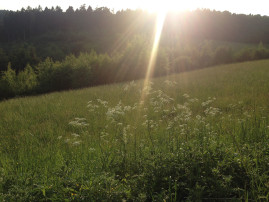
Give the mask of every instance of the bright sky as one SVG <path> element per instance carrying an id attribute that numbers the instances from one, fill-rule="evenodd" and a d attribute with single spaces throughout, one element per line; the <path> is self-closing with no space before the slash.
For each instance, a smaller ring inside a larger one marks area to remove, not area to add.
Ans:
<path id="1" fill-rule="evenodd" d="M 152 0 L 1 0 L 0 6 L 0 10 L 19 10 L 23 7 L 31 6 L 33 8 L 38 7 L 40 4 L 42 8 L 55 6 L 59 5 L 65 11 L 70 5 L 78 9 L 81 5 L 86 4 L 86 8 L 90 4 L 93 8 L 105 6 L 115 10 L 113 11 L 129 8 L 133 9 L 138 8 L 146 9 L 152 11 L 157 11 L 161 9 L 161 8 L 183 10 L 192 10 L 198 8 L 206 8 L 213 9 L 221 11 L 227 10 L 233 13 L 255 14 L 268 15 L 269 17 L 269 8 L 268 10 L 269 0 L 228 0 L 224 1 L 214 0 Z"/>

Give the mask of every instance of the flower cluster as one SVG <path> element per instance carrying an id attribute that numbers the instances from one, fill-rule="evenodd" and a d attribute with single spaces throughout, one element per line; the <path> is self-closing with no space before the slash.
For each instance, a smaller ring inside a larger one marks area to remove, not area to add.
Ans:
<path id="1" fill-rule="evenodd" d="M 97 98 L 95 101 L 89 101 L 87 107 L 91 115 L 90 123 L 92 124 L 89 130 L 95 130 L 94 134 L 99 135 L 101 141 L 107 145 L 112 144 L 112 142 L 127 144 L 134 134 L 147 134 L 146 139 L 149 138 L 153 145 L 155 143 L 154 135 L 159 134 L 168 135 L 171 142 L 181 139 L 177 137 L 184 137 L 186 141 L 189 136 L 198 135 L 206 129 L 206 133 L 212 135 L 217 133 L 210 123 L 210 117 L 214 117 L 222 114 L 221 109 L 210 105 L 217 99 L 209 97 L 206 101 L 200 101 L 199 99 L 191 97 L 188 93 L 182 94 L 183 100 L 181 104 L 175 99 L 163 91 L 153 89 L 153 83 L 149 82 L 140 92 L 144 99 L 134 103 L 133 106 L 126 105 L 120 100 L 116 105 L 112 106 L 106 101 Z M 73 126 L 79 126 L 83 127 L 88 126 L 86 119 L 80 118 L 75 118 L 75 120 L 68 123 Z M 82 142 L 78 140 L 80 136 L 74 132 L 71 137 L 65 141 L 70 142 L 72 138 L 72 145 L 77 145 Z M 131 82 L 125 86 L 123 90 L 126 91 L 135 86 L 135 82 Z M 166 79 L 165 84 L 170 87 L 176 85 L 176 83 Z M 136 116 L 136 121 L 130 122 L 130 118 Z M 144 140 L 142 137 L 139 144 L 141 145 Z M 102 122 L 98 121 L 102 116 Z M 250 115 L 246 114 L 244 115 L 247 117 Z"/>
<path id="2" fill-rule="evenodd" d="M 76 126 L 80 127 L 84 127 L 89 125 L 90 124 L 86 123 L 86 119 L 84 118 L 75 118 L 75 120 L 70 122 L 69 121 L 69 125 L 71 125 L 75 127 L 78 127 Z"/>

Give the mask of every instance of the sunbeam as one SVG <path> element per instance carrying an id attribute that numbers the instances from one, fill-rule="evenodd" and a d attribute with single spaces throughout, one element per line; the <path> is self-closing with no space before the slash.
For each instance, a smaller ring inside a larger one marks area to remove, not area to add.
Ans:
<path id="1" fill-rule="evenodd" d="M 167 12 L 165 11 L 161 12 L 159 12 L 157 18 L 156 22 L 155 35 L 154 41 L 153 45 L 149 62 L 147 69 L 146 75 L 144 83 L 143 88 L 144 89 L 149 85 L 152 74 L 155 66 L 158 49 L 161 36 L 163 27 Z M 141 100 L 142 102 L 145 98 L 145 91 L 143 91 L 141 95 Z"/>

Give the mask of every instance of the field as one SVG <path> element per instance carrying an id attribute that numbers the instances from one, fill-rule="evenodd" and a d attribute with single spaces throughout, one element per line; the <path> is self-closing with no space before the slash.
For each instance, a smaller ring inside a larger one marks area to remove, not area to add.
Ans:
<path id="1" fill-rule="evenodd" d="M 214 67 L 156 79 L 144 86 L 144 80 L 45 95 L 36 97 L 18 98 L 0 102 L 0 201 L 119 201 L 177 201 L 181 200 L 198 201 L 252 201 L 269 201 L 269 59 Z"/>

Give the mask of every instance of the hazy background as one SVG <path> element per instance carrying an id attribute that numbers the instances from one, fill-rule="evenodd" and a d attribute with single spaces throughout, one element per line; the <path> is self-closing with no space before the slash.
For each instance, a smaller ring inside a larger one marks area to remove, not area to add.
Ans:
<path id="1" fill-rule="evenodd" d="M 147 9 L 152 9 L 151 1 L 135 0 L 137 1 L 112 0 L 114 1 L 108 0 L 94 0 L 90 1 L 82 0 L 75 0 L 77 1 L 68 0 L 64 1 L 60 0 L 46 0 L 41 1 L 33 0 L 10 0 L 8 1 L 3 1 L 0 5 L 0 10 L 19 10 L 23 7 L 31 6 L 33 8 L 38 7 L 40 4 L 44 10 L 45 7 L 60 6 L 63 10 L 67 10 L 68 6 L 73 6 L 74 8 L 78 8 L 84 4 L 92 6 L 93 8 L 105 6 L 115 10 L 116 11 L 123 9 L 129 8 L 134 9 L 138 8 Z M 264 0 L 248 1 L 239 0 L 235 1 L 234 0 L 222 1 L 207 0 L 203 1 L 193 0 L 189 0 L 187 1 L 182 1 L 182 6 L 178 10 L 191 10 L 199 8 L 205 8 L 214 9 L 220 11 L 228 10 L 233 13 L 256 14 L 269 15 L 269 10 L 267 9 L 268 1 Z"/>

